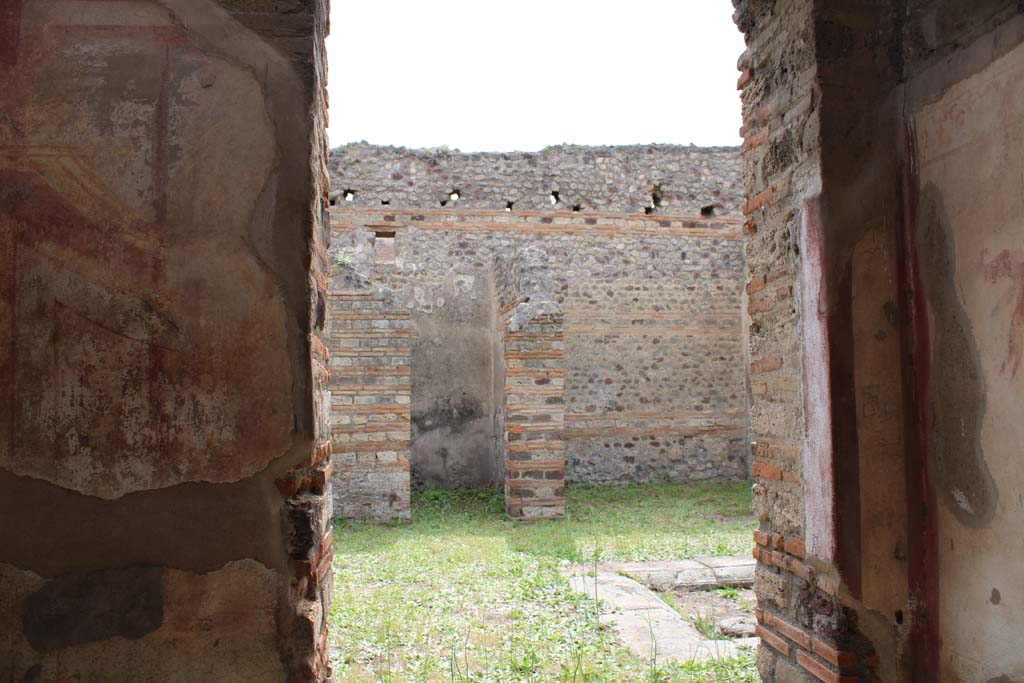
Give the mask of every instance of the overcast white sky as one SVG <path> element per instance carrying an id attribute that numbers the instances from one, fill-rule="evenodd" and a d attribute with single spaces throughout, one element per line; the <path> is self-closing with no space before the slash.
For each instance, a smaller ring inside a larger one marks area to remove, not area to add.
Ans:
<path id="1" fill-rule="evenodd" d="M 740 108 L 735 64 L 745 45 L 732 20 L 730 0 L 508 0 L 332 0 L 329 50 L 330 145 L 362 140 L 379 144 L 430 147 L 445 145 L 465 151 L 532 151 L 558 143 L 598 144 L 669 143 L 707 145 L 739 144 Z"/>

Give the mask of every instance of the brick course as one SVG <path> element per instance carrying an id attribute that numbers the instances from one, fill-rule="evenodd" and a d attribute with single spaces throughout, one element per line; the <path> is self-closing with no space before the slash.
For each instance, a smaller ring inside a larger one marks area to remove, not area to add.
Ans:
<path id="1" fill-rule="evenodd" d="M 507 211 L 334 207 L 334 254 L 342 254 L 375 281 L 389 286 L 417 319 L 433 330 L 434 320 L 456 317 L 462 330 L 488 315 L 474 312 L 492 305 L 489 286 L 494 258 L 534 247 L 552 256 L 553 297 L 564 315 L 566 481 L 601 482 L 720 480 L 746 477 L 746 411 L 740 305 L 744 283 L 739 219 L 552 211 Z M 384 230 L 395 235 L 396 261 L 388 264 L 373 263 L 373 233 Z M 431 338 L 422 336 L 415 342 L 431 353 Z M 417 443 L 415 395 L 413 441 Z M 420 465 L 413 455 L 413 476 Z"/>
<path id="2" fill-rule="evenodd" d="M 536 248 L 498 256 L 494 265 L 494 292 L 497 324 L 496 337 L 500 354 L 500 384 L 502 403 L 496 422 L 502 434 L 499 457 L 503 462 L 506 511 L 512 519 L 554 519 L 564 516 L 565 462 L 564 420 L 565 364 L 563 320 L 561 308 L 554 302 L 552 265 L 547 254 Z"/>
<path id="3" fill-rule="evenodd" d="M 331 350 L 331 430 L 334 453 L 332 485 L 335 503 L 335 516 L 372 522 L 410 519 L 409 445 L 410 441 L 410 354 L 413 331 L 408 310 L 401 307 L 390 292 L 375 287 L 347 268 L 340 268 L 332 278 L 332 288 L 328 298 L 328 340 Z"/>
<path id="4" fill-rule="evenodd" d="M 765 681 L 850 680 L 812 654 L 816 639 L 812 623 L 836 625 L 843 612 L 822 585 L 834 589 L 833 577 L 821 576 L 805 559 L 801 452 L 803 420 L 797 316 L 800 295 L 796 280 L 800 259 L 795 237 L 802 198 L 819 192 L 818 112 L 809 104 L 807 93 L 816 73 L 810 42 L 813 6 L 794 0 L 782 0 L 769 9 L 762 3 L 738 0 L 736 20 L 752 48 L 739 59 L 744 125 L 743 169 L 746 198 L 744 203 L 749 327 L 747 331 L 750 383 L 751 471 L 755 479 L 754 506 L 762 526 L 755 533 L 753 555 L 757 560 L 758 630 L 764 644 L 757 662 Z M 814 619 L 813 609 L 833 610 Z M 862 662 L 853 654 L 855 666 Z"/>

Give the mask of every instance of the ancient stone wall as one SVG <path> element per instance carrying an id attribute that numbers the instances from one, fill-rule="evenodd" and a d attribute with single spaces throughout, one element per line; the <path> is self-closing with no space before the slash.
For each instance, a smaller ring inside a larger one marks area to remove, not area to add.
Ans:
<path id="1" fill-rule="evenodd" d="M 314 681 L 328 681 L 332 675 L 327 623 L 333 585 L 333 501 L 331 487 L 331 436 L 330 353 L 326 343 L 326 301 L 330 268 L 327 255 L 331 234 L 328 209 L 330 178 L 326 168 L 327 144 L 327 57 L 324 39 L 329 31 L 329 2 L 293 5 L 274 4 L 271 17 L 248 10 L 250 28 L 279 33 L 278 51 L 293 55 L 310 68 L 310 125 L 307 163 L 311 180 L 304 204 L 310 223 L 310 242 L 307 254 L 306 318 L 309 329 L 314 447 L 312 454 L 287 471 L 277 482 L 279 490 L 291 494 L 285 509 L 291 576 L 289 604 L 293 613 L 288 642 L 289 678 Z M 305 21 L 294 16 L 304 8 L 314 8 L 311 27 L 314 39 L 308 58 L 303 47 L 302 30 Z M 282 479 L 288 483 L 282 489 Z"/>
<path id="2" fill-rule="evenodd" d="M 1006 222 L 1020 198 L 1003 180 L 1019 174 L 1010 158 L 995 151 L 1019 146 L 1022 16 L 1016 3 L 870 2 L 735 2 L 749 48 L 740 63 L 744 108 L 744 173 L 747 194 L 752 436 L 756 510 L 762 523 L 756 537 L 760 672 L 765 681 L 912 680 L 1011 680 L 1021 669 L 1021 657 L 1000 647 L 993 630 L 1024 622 L 1021 604 L 1003 600 L 1002 585 L 1019 582 L 1012 528 L 1021 522 L 1015 512 L 996 512 L 1000 485 L 1016 480 L 1006 463 L 1019 434 L 1004 411 L 1019 401 L 1020 389 L 1006 363 L 1014 346 L 1012 306 L 987 308 L 982 292 L 1000 279 L 1011 282 L 1018 229 Z"/>
<path id="3" fill-rule="evenodd" d="M 750 420 L 755 511 L 761 523 L 755 542 L 758 633 L 762 640 L 757 663 L 763 680 L 802 682 L 820 674 L 823 680 L 840 680 L 832 667 L 860 666 L 859 656 L 846 650 L 844 611 L 837 599 L 840 587 L 835 577 L 807 557 L 832 558 L 831 531 L 808 540 L 817 524 L 829 524 L 834 515 L 831 467 L 820 467 L 803 453 L 805 441 L 827 437 L 831 415 L 818 415 L 829 403 L 816 394 L 818 386 L 807 386 L 806 364 L 821 364 L 817 351 L 825 346 L 818 328 L 808 324 L 817 319 L 817 282 L 822 270 L 813 246 L 801 237 L 801 223 L 812 216 L 803 203 L 820 193 L 819 122 L 813 3 L 797 0 L 763 1 L 737 2 L 736 19 L 750 46 L 739 62 L 743 109 L 743 170 L 747 200 L 744 206 L 749 298 Z M 801 280 L 801 267 L 810 275 Z"/>
<path id="4" fill-rule="evenodd" d="M 514 519 L 552 519 L 564 516 L 565 443 L 563 439 L 565 357 L 562 313 L 554 298 L 550 259 L 542 251 L 531 249 L 498 257 L 495 269 L 495 287 L 502 374 L 501 391 L 503 404 L 499 422 L 503 439 L 499 458 L 504 464 L 504 483 L 507 515 Z"/>
<path id="5" fill-rule="evenodd" d="M 412 352 L 412 463 L 414 483 L 436 486 L 490 486 L 501 480 L 502 467 L 496 459 L 502 437 L 495 424 L 503 402 L 494 385 L 502 375 L 494 367 L 493 323 L 496 298 L 493 259 L 533 247 L 548 255 L 552 268 L 554 300 L 561 308 L 564 322 L 566 479 L 579 482 L 679 481 L 736 479 L 746 477 L 745 363 L 740 329 L 743 263 L 740 225 L 734 219 L 558 212 L 368 209 L 334 208 L 333 253 L 345 255 L 373 281 L 388 285 L 410 308 L 417 333 Z M 386 240 L 394 260 L 379 260 L 379 239 Z M 429 378 L 444 374 L 442 381 L 420 381 L 425 356 Z M 469 440 L 464 415 L 472 416 L 475 431 Z"/>
<path id="6" fill-rule="evenodd" d="M 690 216 L 710 215 L 739 216 L 742 192 L 738 158 L 734 147 L 705 148 L 668 145 L 597 147 L 565 145 L 550 147 L 540 152 L 475 153 L 383 147 L 361 143 L 332 149 L 330 169 L 333 180 L 331 196 L 332 205 L 375 209 L 385 204 L 395 208 L 511 210 L 575 210 L 610 213 L 659 213 Z M 557 194 L 557 204 L 553 204 L 553 192 Z"/>
<path id="7" fill-rule="evenodd" d="M 14 0 L 0 11 L 0 391 L 0 674 L 9 680 L 324 680 L 329 677 L 325 621 L 330 581 L 330 497 L 325 489 L 329 454 L 325 346 L 320 339 L 325 288 L 327 178 L 322 130 L 326 2 L 131 2 Z"/>
<path id="8" fill-rule="evenodd" d="M 410 368 L 410 345 L 413 332 L 409 311 L 389 292 L 373 286 L 348 266 L 335 265 L 328 302 L 328 343 L 331 349 L 331 409 L 334 476 L 332 482 L 335 516 L 365 521 L 381 522 L 410 518 L 410 486 L 409 463 L 411 373 Z"/>

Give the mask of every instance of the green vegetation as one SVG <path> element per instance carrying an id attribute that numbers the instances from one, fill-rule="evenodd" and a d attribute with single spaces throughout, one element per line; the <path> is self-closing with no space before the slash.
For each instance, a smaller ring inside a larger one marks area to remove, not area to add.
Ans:
<path id="1" fill-rule="evenodd" d="M 742 598 L 738 589 L 730 586 L 726 586 L 713 589 L 716 594 L 722 597 L 737 603 L 743 603 Z"/>
<path id="2" fill-rule="evenodd" d="M 690 621 L 699 633 L 705 638 L 711 640 L 717 640 L 724 637 L 715 622 L 713 615 L 699 612 L 690 617 Z"/>
<path id="3" fill-rule="evenodd" d="M 671 608 L 678 613 L 683 614 L 677 602 L 674 597 L 671 593 L 661 592 L 657 592 L 656 595 Z"/>
<path id="4" fill-rule="evenodd" d="M 336 681 L 525 683 L 553 681 L 579 683 L 665 683 L 679 681 L 727 683 L 751 683 L 757 680 L 752 653 L 735 658 L 681 665 L 642 661 L 619 644 L 613 633 L 601 626 L 596 601 L 572 591 L 562 573 L 564 562 L 685 558 L 693 555 L 746 553 L 752 528 L 748 483 L 686 485 L 664 484 L 569 488 L 564 521 L 515 523 L 505 519 L 501 495 L 491 491 L 425 492 L 413 496 L 413 523 L 396 527 L 338 523 L 335 530 L 334 592 L 330 620 Z"/>

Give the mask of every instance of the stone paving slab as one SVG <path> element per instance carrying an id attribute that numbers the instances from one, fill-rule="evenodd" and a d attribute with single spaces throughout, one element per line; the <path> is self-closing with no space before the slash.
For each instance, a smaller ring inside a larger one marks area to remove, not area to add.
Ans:
<path id="1" fill-rule="evenodd" d="M 610 625 L 623 643 L 645 661 L 666 662 L 704 661 L 711 658 L 734 656 L 740 647 L 756 647 L 758 638 L 734 640 L 707 640 L 685 619 L 663 601 L 651 590 L 637 581 L 600 565 L 596 574 L 581 567 L 567 568 L 568 577 L 574 590 L 600 601 L 602 605 L 601 621 Z M 653 563 L 615 563 L 637 567 Z M 653 567 L 652 572 L 662 571 Z"/>
<path id="2" fill-rule="evenodd" d="M 646 585 L 664 591 L 680 588 L 695 588 L 715 586 L 752 586 L 756 561 L 751 556 L 721 556 L 717 557 L 702 557 L 686 560 L 648 561 L 644 562 L 616 562 L 600 563 L 599 568 L 607 571 L 624 573 Z"/>

